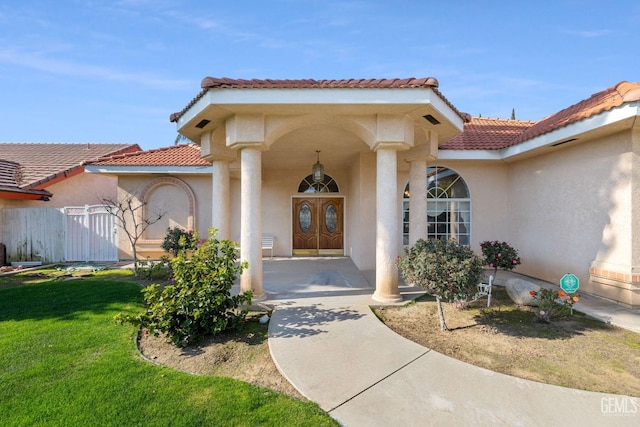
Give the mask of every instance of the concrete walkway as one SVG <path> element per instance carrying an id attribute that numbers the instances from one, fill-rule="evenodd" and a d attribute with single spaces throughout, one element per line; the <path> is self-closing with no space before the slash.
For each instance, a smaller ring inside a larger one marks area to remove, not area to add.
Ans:
<path id="1" fill-rule="evenodd" d="M 276 307 L 269 325 L 269 343 L 273 359 L 281 372 L 304 396 L 317 403 L 344 426 L 506 425 L 511 426 L 568 425 L 592 426 L 617 425 L 640 426 L 640 398 L 580 391 L 528 381 L 482 369 L 450 358 L 407 340 L 385 327 L 370 310 L 370 305 L 380 305 L 370 298 L 373 291 L 373 272 L 360 272 L 349 258 L 315 259 L 265 259 L 263 287 L 269 298 L 265 303 Z M 640 310 L 627 310 L 597 298 L 583 296 L 575 308 L 626 327 L 640 328 Z M 421 295 L 421 290 L 410 287 L 400 287 L 405 300 Z"/>

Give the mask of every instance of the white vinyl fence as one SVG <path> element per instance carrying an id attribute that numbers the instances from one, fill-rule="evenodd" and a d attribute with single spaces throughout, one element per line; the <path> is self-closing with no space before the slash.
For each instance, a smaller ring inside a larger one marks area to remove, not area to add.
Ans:
<path id="1" fill-rule="evenodd" d="M 66 220 L 65 247 L 65 261 L 118 261 L 117 237 L 117 228 L 116 219 L 113 215 L 109 214 L 104 206 L 99 206 L 69 207 L 64 208 Z"/>
<path id="2" fill-rule="evenodd" d="M 43 208 L 2 209 L 2 242 L 6 247 L 7 263 L 16 262 L 36 262 L 49 263 L 73 261 L 117 261 L 118 257 L 116 218 L 106 212 L 105 206 L 82 206 L 84 207 Z"/>

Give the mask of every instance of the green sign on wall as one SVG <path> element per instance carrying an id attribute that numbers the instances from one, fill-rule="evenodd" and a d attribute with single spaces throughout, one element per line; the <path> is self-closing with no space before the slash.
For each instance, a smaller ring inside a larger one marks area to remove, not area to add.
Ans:
<path id="1" fill-rule="evenodd" d="M 573 293 L 577 291 L 579 287 L 579 281 L 578 277 L 573 274 L 565 274 L 560 281 L 560 285 L 561 289 L 568 293 Z"/>

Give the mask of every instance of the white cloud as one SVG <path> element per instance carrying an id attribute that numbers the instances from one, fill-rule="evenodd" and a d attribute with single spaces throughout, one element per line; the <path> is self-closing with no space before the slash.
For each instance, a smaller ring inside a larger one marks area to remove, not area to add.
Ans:
<path id="1" fill-rule="evenodd" d="M 236 30 L 234 25 L 229 25 L 223 21 L 199 16 L 194 16 L 173 10 L 165 12 L 166 17 L 172 20 L 178 21 L 185 24 L 192 25 L 202 30 L 215 32 L 222 35 L 230 37 L 237 40 L 254 40 L 262 38 L 258 34 L 251 32 Z"/>
<path id="2" fill-rule="evenodd" d="M 22 51 L 5 47 L 0 49 L 0 63 L 11 64 L 47 73 L 72 77 L 89 78 L 102 80 L 137 84 L 143 86 L 161 89 L 183 89 L 191 86 L 192 82 L 180 79 L 169 79 L 145 72 L 126 72 L 107 67 L 86 64 L 74 61 L 52 58 L 42 54 Z"/>
<path id="3" fill-rule="evenodd" d="M 574 36 L 584 38 L 593 38 L 602 37 L 610 35 L 615 32 L 611 30 L 564 30 L 561 32 Z"/>

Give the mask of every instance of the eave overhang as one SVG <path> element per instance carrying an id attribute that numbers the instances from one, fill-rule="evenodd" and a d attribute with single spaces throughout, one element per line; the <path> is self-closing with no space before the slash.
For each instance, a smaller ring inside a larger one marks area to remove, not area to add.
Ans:
<path id="1" fill-rule="evenodd" d="M 426 87 L 420 88 L 372 88 L 362 89 L 340 88 L 244 89 L 210 89 L 205 92 L 187 109 L 178 116 L 174 117 L 178 132 L 195 142 L 199 142 L 202 134 L 220 126 L 233 115 L 240 114 L 273 116 L 302 114 L 365 115 L 387 114 L 406 115 L 412 118 L 417 127 L 437 132 L 442 140 L 447 140 L 463 131 L 464 118 L 446 102 L 436 90 Z M 440 124 L 434 124 L 425 119 L 425 115 L 433 117 Z"/>
<path id="2" fill-rule="evenodd" d="M 28 190 L 17 188 L 0 188 L 0 199 L 8 199 L 33 200 L 37 200 L 48 201 L 54 195 L 46 190 Z"/>
<path id="3" fill-rule="evenodd" d="M 89 173 L 97 173 L 117 175 L 153 174 L 178 175 L 211 175 L 212 171 L 212 166 L 107 166 L 87 165 L 84 170 Z"/>
<path id="4" fill-rule="evenodd" d="M 511 162 L 525 158 L 553 152 L 571 145 L 576 145 L 587 140 L 592 140 L 602 135 L 611 134 L 633 127 L 640 116 L 640 101 L 626 104 L 587 118 L 506 148 L 495 150 L 438 150 L 438 160 L 478 160 Z"/>

